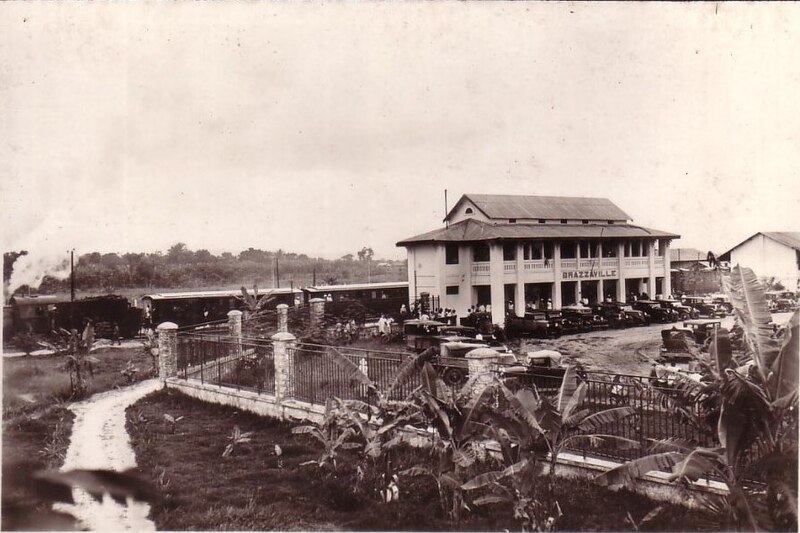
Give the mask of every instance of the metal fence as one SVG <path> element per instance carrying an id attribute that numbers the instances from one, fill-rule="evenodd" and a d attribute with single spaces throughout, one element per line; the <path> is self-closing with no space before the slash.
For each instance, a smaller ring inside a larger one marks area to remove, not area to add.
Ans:
<path id="1" fill-rule="evenodd" d="M 178 335 L 178 351 L 177 355 L 178 377 L 185 379 L 192 378 L 207 383 L 243 390 L 275 394 L 275 372 L 273 348 L 271 342 L 254 339 L 243 339 L 240 343 L 228 336 L 214 336 L 202 334 L 183 333 Z"/>

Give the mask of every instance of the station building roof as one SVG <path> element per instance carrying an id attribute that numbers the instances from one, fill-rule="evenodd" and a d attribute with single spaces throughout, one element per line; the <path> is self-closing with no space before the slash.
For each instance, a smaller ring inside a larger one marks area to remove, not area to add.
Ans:
<path id="1" fill-rule="evenodd" d="M 399 241 L 396 246 L 406 246 L 425 243 L 446 242 L 474 242 L 504 240 L 553 240 L 576 239 L 619 239 L 656 238 L 677 239 L 679 235 L 629 224 L 543 224 L 521 223 L 493 223 L 471 219 L 467 219 L 446 227 L 438 229 Z"/>
<path id="2" fill-rule="evenodd" d="M 632 218 L 607 198 L 574 197 L 510 195 L 482 194 L 464 194 L 456 203 L 444 219 L 448 220 L 461 204 L 468 201 L 475 205 L 488 219 L 543 219 L 548 220 L 571 219 L 584 219 L 602 221 L 612 220 L 616 222 L 626 222 Z"/>
<path id="3" fill-rule="evenodd" d="M 144 296 L 143 299 L 151 299 L 155 300 L 168 299 L 212 298 L 215 297 L 239 297 L 243 295 L 241 289 L 230 290 L 195 291 L 151 294 Z M 301 289 L 281 288 L 271 288 L 269 289 L 258 289 L 258 296 L 277 294 L 302 293 Z M 249 289 L 248 293 L 252 293 Z"/>

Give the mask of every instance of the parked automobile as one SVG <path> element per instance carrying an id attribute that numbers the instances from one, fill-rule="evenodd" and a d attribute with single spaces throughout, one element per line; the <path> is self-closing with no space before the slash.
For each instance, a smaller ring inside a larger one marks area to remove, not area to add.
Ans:
<path id="1" fill-rule="evenodd" d="M 719 308 L 724 309 L 727 315 L 733 315 L 733 306 L 728 296 L 723 294 L 718 294 L 716 295 L 712 295 L 711 301 Z"/>
<path id="2" fill-rule="evenodd" d="M 491 335 L 494 330 L 494 326 L 491 313 L 487 312 L 476 312 L 460 319 L 460 325 L 474 328 L 479 333 L 485 335 Z"/>
<path id="3" fill-rule="evenodd" d="M 681 299 L 683 303 L 692 307 L 697 311 L 699 317 L 716 318 L 714 317 L 724 318 L 727 314 L 725 309 L 714 303 L 711 298 L 707 297 L 689 296 L 685 296 Z"/>
<path id="4" fill-rule="evenodd" d="M 661 331 L 662 342 L 661 353 L 685 353 L 687 342 L 691 342 L 694 343 L 694 334 L 691 328 L 678 328 L 674 326 L 669 329 L 665 329 Z"/>
<path id="5" fill-rule="evenodd" d="M 583 306 L 576 305 L 562 307 L 561 311 L 564 318 L 564 328 L 565 332 L 568 330 L 578 332 L 585 332 L 600 329 L 605 329 L 609 327 L 609 321 L 600 314 L 596 314 L 592 308 Z"/>
<path id="6" fill-rule="evenodd" d="M 535 311 L 525 313 L 524 317 L 517 317 L 511 314 L 507 315 L 505 324 L 506 330 L 506 334 L 510 336 L 531 336 L 541 338 L 556 338 L 560 337 L 563 331 L 562 317 L 561 313 L 554 311 Z"/>
<path id="7" fill-rule="evenodd" d="M 516 378 L 523 386 L 534 386 L 540 391 L 548 391 L 553 392 L 559 390 L 566 368 L 563 363 L 562 355 L 558 352 L 553 350 L 539 350 L 526 353 L 518 363 L 522 365 L 522 369 L 505 369 L 504 376 L 511 378 Z"/>
<path id="8" fill-rule="evenodd" d="M 635 309 L 630 305 L 617 302 L 601 302 L 592 307 L 596 309 L 598 314 L 609 320 L 611 327 L 623 327 L 632 326 L 649 325 L 649 321 L 643 312 Z M 618 325 L 621 319 L 623 325 Z"/>
<path id="9" fill-rule="evenodd" d="M 445 383 L 452 387 L 459 386 L 466 382 L 469 376 L 469 370 L 466 355 L 474 350 L 481 348 L 491 349 L 497 352 L 498 364 L 514 372 L 522 372 L 526 368 L 519 364 L 515 355 L 504 346 L 495 347 L 470 338 L 460 338 L 456 340 L 449 340 L 440 344 L 438 355 L 434 356 L 431 363 L 437 370 Z"/>
<path id="10" fill-rule="evenodd" d="M 684 304 L 677 300 L 672 300 L 664 299 L 657 302 L 663 307 L 674 310 L 678 313 L 678 320 L 685 320 L 699 317 L 699 313 L 690 306 Z"/>
<path id="11" fill-rule="evenodd" d="M 403 325 L 403 333 L 405 340 L 406 347 L 417 352 L 421 352 L 430 347 L 440 345 L 440 340 L 436 338 L 440 335 L 440 329 L 447 326 L 447 324 L 435 321 L 427 320 L 415 320 L 406 320 Z"/>
<path id="12" fill-rule="evenodd" d="M 694 339 L 697 344 L 704 344 L 715 329 L 720 327 L 722 321 L 719 319 L 694 319 L 685 321 L 684 322 L 684 327 L 690 329 Z"/>
<path id="13" fill-rule="evenodd" d="M 639 300 L 632 303 L 632 308 L 642 311 L 649 322 L 678 322 L 678 313 L 670 308 L 662 306 L 659 302 L 650 300 Z"/>

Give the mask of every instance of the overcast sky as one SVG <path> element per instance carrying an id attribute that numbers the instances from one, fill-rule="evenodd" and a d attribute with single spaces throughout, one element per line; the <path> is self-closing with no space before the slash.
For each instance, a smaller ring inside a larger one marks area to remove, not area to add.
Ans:
<path id="1" fill-rule="evenodd" d="M 452 205 L 463 192 L 608 197 L 630 215 L 635 223 L 683 235 L 673 246 L 723 251 L 757 231 L 800 230 L 800 7 L 796 4 L 695 4 L 443 3 L 368 4 L 194 3 L 149 4 L 3 3 L 0 7 L 0 184 L 3 249 L 154 252 L 182 240 L 192 249 L 237 252 L 250 246 L 334 258 L 370 245 L 379 257 L 406 257 L 396 241 L 441 226 L 446 188 Z"/>

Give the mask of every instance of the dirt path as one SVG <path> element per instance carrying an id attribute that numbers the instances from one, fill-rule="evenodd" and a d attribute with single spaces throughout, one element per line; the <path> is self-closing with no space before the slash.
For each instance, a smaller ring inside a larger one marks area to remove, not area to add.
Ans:
<path id="1" fill-rule="evenodd" d="M 70 408 L 75 414 L 72 434 L 62 471 L 74 469 L 106 469 L 122 471 L 136 466 L 135 458 L 125 426 L 125 408 L 147 394 L 158 389 L 162 385 L 159 380 L 151 379 L 126 388 L 100 393 L 85 401 L 73 404 Z M 81 522 L 81 526 L 93 530 L 130 530 L 137 531 L 156 530 L 153 522 L 147 518 L 149 504 L 129 501 L 127 505 L 117 503 L 105 496 L 102 502 L 98 502 L 81 489 L 73 489 L 74 504 L 57 504 L 57 510 L 70 513 Z"/>

